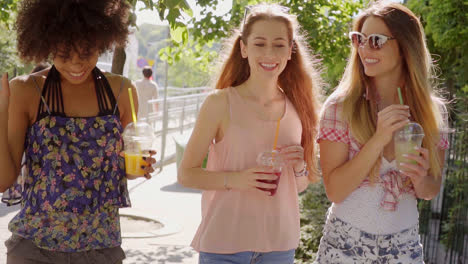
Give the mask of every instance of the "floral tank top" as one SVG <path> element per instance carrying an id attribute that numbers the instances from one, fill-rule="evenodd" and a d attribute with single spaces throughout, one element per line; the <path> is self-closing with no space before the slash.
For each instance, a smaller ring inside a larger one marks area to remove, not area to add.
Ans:
<path id="1" fill-rule="evenodd" d="M 116 100 L 105 76 L 96 67 L 93 71 L 100 113 L 94 117 L 68 117 L 64 115 L 59 73 L 53 66 L 47 77 L 42 93 L 37 120 L 27 131 L 25 145 L 25 166 L 23 171 L 21 196 L 16 196 L 10 192 L 9 198 L 21 200 L 21 210 L 10 222 L 9 231 L 30 240 L 38 247 L 53 251 L 74 252 L 120 246 L 121 242 L 120 226 L 118 208 L 130 206 L 125 173 L 124 160 L 120 153 L 123 149 L 122 126 L 120 122 Z"/>

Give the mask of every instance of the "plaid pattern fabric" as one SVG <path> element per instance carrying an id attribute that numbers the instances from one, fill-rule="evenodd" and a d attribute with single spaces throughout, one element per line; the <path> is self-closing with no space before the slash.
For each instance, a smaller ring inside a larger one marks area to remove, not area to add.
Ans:
<path id="1" fill-rule="evenodd" d="M 342 113 L 342 104 L 334 100 L 328 100 L 324 106 L 321 116 L 319 134 L 317 140 L 317 144 L 322 140 L 327 140 L 335 142 L 341 142 L 350 145 L 350 154 L 355 154 L 350 156 L 351 159 L 360 150 L 361 146 L 353 137 L 349 128 L 349 125 L 343 120 Z M 440 139 L 436 146 L 439 148 L 445 150 L 449 148 L 448 133 L 442 131 L 448 130 L 448 114 L 445 106 L 441 105 L 441 109 L 443 121 L 445 128 L 443 128 L 440 134 Z"/>
<path id="2" fill-rule="evenodd" d="M 448 149 L 450 145 L 449 143 L 448 134 L 450 130 L 449 128 L 448 121 L 449 116 L 448 111 L 444 104 L 440 102 L 439 105 L 439 109 L 441 113 L 442 116 L 443 126 L 440 133 L 440 139 L 437 145 L 438 148 L 444 150 Z"/>
<path id="3" fill-rule="evenodd" d="M 321 114 L 319 134 L 317 140 L 318 144 L 322 140 L 327 140 L 335 142 L 342 142 L 349 145 L 349 159 L 352 159 L 360 150 L 362 146 L 356 141 L 352 135 L 348 124 L 343 120 L 342 113 L 342 103 L 329 99 L 325 104 Z M 407 177 L 402 175 L 395 170 L 391 170 L 380 174 L 378 183 L 383 185 L 386 192 L 382 198 L 381 205 L 385 210 L 395 211 L 397 207 L 399 199 L 402 193 L 407 193 L 415 195 L 415 191 L 410 179 Z M 448 137 L 447 133 L 441 133 L 440 139 L 437 145 L 440 149 L 447 149 L 449 146 Z M 370 183 L 369 178 L 366 178 L 359 187 L 364 186 L 368 186 Z M 447 124 L 448 117 L 446 113 L 441 109 L 444 121 L 444 124 Z"/>
<path id="4" fill-rule="evenodd" d="M 439 148 L 443 150 L 445 150 L 449 148 L 449 144 L 450 145 L 447 137 L 441 136 L 441 138 L 438 143 L 437 146 Z"/>
<path id="5" fill-rule="evenodd" d="M 343 120 L 342 113 L 342 104 L 332 100 L 328 100 L 325 104 L 321 114 L 319 133 L 317 139 L 317 143 L 320 143 L 321 140 L 327 140 L 335 142 L 341 142 L 349 145 L 349 159 L 353 158 L 360 150 L 361 146 L 354 138 L 351 134 L 347 122 Z"/>
<path id="6" fill-rule="evenodd" d="M 341 104 L 333 103 L 332 104 L 323 106 L 325 107 L 322 113 L 320 121 L 320 126 L 319 135 L 317 141 L 318 143 L 321 140 L 327 140 L 335 142 L 342 142 L 346 144 L 350 145 L 350 138 L 348 126 L 346 122 L 341 119 L 342 108 Z"/>
<path id="7" fill-rule="evenodd" d="M 380 175 L 378 183 L 383 185 L 384 190 L 384 194 L 380 203 L 381 208 L 388 211 L 395 211 L 398 205 L 400 197 L 403 193 L 407 193 L 412 195 L 416 197 L 415 190 L 410 178 L 406 176 L 402 175 L 396 170 L 391 169 L 384 173 Z M 368 186 L 371 184 L 367 177 L 359 187 L 364 186 Z"/>

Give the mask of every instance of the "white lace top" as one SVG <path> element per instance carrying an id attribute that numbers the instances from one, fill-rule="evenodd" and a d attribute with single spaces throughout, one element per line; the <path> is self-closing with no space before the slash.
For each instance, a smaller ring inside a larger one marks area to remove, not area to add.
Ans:
<path id="1" fill-rule="evenodd" d="M 384 192 L 383 184 L 377 183 L 373 186 L 368 185 L 359 187 L 353 192 L 341 203 L 333 203 L 329 210 L 328 218 L 335 216 L 344 221 L 363 231 L 374 234 L 386 234 L 395 233 L 414 226 L 418 223 L 418 218 L 417 201 L 414 195 L 403 193 L 400 198 L 398 205 L 395 211 L 386 210 L 380 205 Z M 389 163 L 382 157 L 382 165 L 380 169 L 380 174 L 384 174 L 387 170 L 396 169 L 396 164 L 395 160 Z"/>

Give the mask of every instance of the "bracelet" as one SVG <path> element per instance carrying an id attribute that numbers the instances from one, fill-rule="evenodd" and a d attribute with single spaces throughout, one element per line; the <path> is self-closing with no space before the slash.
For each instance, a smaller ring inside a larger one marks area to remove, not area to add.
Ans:
<path id="1" fill-rule="evenodd" d="M 224 175 L 224 185 L 223 185 L 225 190 L 230 191 L 231 189 L 232 188 L 228 187 L 227 179 L 227 175 Z"/>
<path id="2" fill-rule="evenodd" d="M 294 169 L 293 169 L 295 177 L 300 177 L 307 176 L 309 175 L 309 171 L 307 169 L 307 165 L 308 164 L 304 163 L 304 166 L 302 170 L 298 172 L 294 171 Z"/>

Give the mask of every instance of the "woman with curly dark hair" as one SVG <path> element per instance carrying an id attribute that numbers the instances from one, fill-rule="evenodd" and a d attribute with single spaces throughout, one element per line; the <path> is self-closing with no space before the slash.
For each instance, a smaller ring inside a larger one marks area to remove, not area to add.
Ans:
<path id="1" fill-rule="evenodd" d="M 0 92 L 0 190 L 10 202 L 21 202 L 21 211 L 10 221 L 9 228 L 13 236 L 6 242 L 8 263 L 121 263 L 125 256 L 121 246 L 119 208 L 130 206 L 127 188 L 124 159 L 121 154 L 123 144 L 122 135 L 123 129 L 131 120 L 129 94 L 123 91 L 131 87 L 136 98 L 136 90 L 129 80 L 119 75 L 101 72 L 96 66 L 99 55 L 114 45 L 125 45 L 128 33 L 128 17 L 129 7 L 125 0 L 70 0 L 66 1 L 46 0 L 23 0 L 20 5 L 16 24 L 18 40 L 18 52 L 25 61 L 53 61 L 52 67 L 42 71 L 13 79 L 9 84 L 5 73 Z M 16 184 L 20 170 L 23 151 L 25 155 L 25 168 L 22 179 L 22 186 Z M 153 170 L 149 164 L 145 169 L 147 178 Z M 150 157 L 145 160 L 150 164 L 156 161 Z M 12 187 L 21 187 L 14 194 Z"/>

